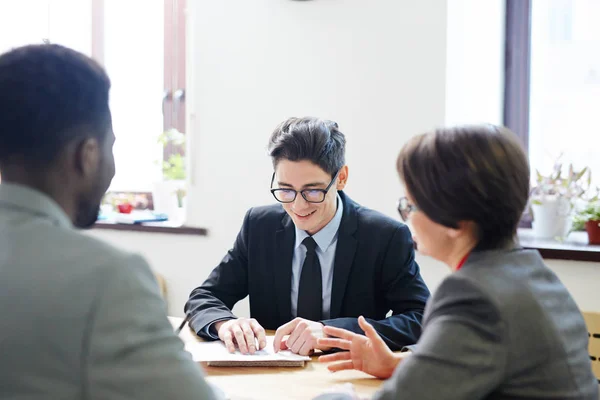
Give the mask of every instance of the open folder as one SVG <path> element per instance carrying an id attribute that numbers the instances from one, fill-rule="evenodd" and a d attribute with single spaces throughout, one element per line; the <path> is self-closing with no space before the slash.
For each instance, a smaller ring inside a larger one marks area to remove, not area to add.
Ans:
<path id="1" fill-rule="evenodd" d="M 310 357 L 298 355 L 286 350 L 275 353 L 273 349 L 273 336 L 267 336 L 267 346 L 262 350 L 255 352 L 253 355 L 240 353 L 237 348 L 235 353 L 230 353 L 221 341 L 207 342 L 198 342 L 186 343 L 185 348 L 192 356 L 195 362 L 206 362 L 210 366 L 228 366 L 232 367 L 236 366 L 281 367 L 303 367 L 307 361 L 310 361 Z"/>

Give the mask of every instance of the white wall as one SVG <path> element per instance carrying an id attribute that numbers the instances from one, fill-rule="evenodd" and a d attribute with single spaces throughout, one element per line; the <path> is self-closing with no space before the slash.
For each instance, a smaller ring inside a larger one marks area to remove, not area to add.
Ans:
<path id="1" fill-rule="evenodd" d="M 580 308 L 584 311 L 593 311 L 600 312 L 600 297 L 598 294 L 598 282 L 600 282 L 600 263 L 570 261 L 564 260 L 546 260 L 546 264 L 556 273 L 571 293 Z"/>
<path id="2" fill-rule="evenodd" d="M 304 2 L 285 0 L 224 0 L 190 2 L 190 15 L 192 22 L 191 67 L 193 74 L 192 99 L 195 165 L 193 179 L 196 187 L 194 203 L 199 205 L 191 220 L 216 232 L 231 233 L 231 227 L 238 226 L 246 207 L 272 201 L 267 189 L 272 170 L 266 151 L 267 138 L 277 123 L 290 116 L 314 115 L 338 121 L 348 140 L 347 159 L 350 166 L 349 192 L 356 200 L 390 213 L 395 213 L 395 200 L 399 193 L 394 167 L 396 154 L 407 137 L 444 122 L 445 90 L 446 3 L 442 0 L 411 2 L 392 0 L 369 1 L 368 5 L 362 0 L 321 0 Z M 213 212 L 220 209 L 231 211 L 227 213 Z"/>
<path id="3" fill-rule="evenodd" d="M 600 282 L 600 263 L 571 261 L 565 260 L 545 260 L 547 266 L 556 273 L 559 278 L 567 288 L 580 308 L 585 311 L 595 311 L 600 312 L 600 296 L 598 296 L 598 282 Z M 416 258 L 421 268 L 421 272 L 423 277 L 431 291 L 435 290 L 444 277 L 449 274 L 448 268 L 443 264 L 428 257 L 417 254 Z"/>
<path id="4" fill-rule="evenodd" d="M 452 0 L 448 11 L 444 0 L 410 1 L 386 0 L 361 0 L 317 0 L 306 2 L 283 0 L 201 0 L 189 2 L 190 31 L 188 44 L 190 49 L 188 94 L 194 187 L 190 194 L 191 216 L 193 224 L 209 228 L 209 236 L 203 237 L 93 230 L 92 235 L 145 255 L 156 270 L 167 278 L 170 312 L 179 316 L 190 291 L 202 282 L 232 244 L 246 210 L 253 205 L 272 202 L 268 188 L 272 168 L 265 151 L 269 134 L 276 124 L 289 116 L 315 115 L 336 120 L 348 138 L 347 159 L 350 166 L 350 180 L 347 191 L 356 201 L 396 217 L 395 203 L 401 191 L 394 170 L 395 158 L 403 142 L 414 134 L 448 122 L 476 122 L 480 114 L 487 122 L 498 122 L 501 91 L 494 66 L 502 57 L 489 59 L 492 50 L 480 48 L 491 78 L 478 75 L 479 84 L 487 84 L 485 92 L 476 84 L 468 84 L 473 54 L 465 48 L 458 50 L 464 57 L 449 54 L 446 66 L 447 49 L 459 46 L 453 40 L 466 40 L 468 29 L 459 25 L 471 23 L 479 26 L 479 35 L 488 34 L 501 52 L 500 23 L 484 23 L 470 17 L 474 0 Z M 600 281 L 600 269 L 598 264 L 554 261 L 547 263 L 559 274 L 582 308 L 600 310 L 600 300 L 592 283 Z M 432 290 L 448 272 L 444 266 L 426 257 L 417 256 L 424 278 Z M 489 6 L 483 15 L 492 22 L 496 8 Z M 241 315 L 248 314 L 245 301 L 236 311 Z M 473 103 L 481 106 L 476 114 Z M 448 98 L 445 90 L 455 94 Z"/>

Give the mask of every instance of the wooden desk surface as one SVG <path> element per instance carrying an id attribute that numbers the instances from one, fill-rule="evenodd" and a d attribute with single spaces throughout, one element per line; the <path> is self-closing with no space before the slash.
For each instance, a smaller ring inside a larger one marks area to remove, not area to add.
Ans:
<path id="1" fill-rule="evenodd" d="M 222 389 L 233 400 L 294 399 L 303 400 L 315 397 L 335 385 L 348 382 L 352 383 L 359 396 L 369 398 L 382 385 L 383 381 L 358 371 L 344 371 L 332 373 L 326 369 L 326 365 L 318 362 L 316 356 L 302 368 L 293 367 L 209 367 L 202 363 L 208 381 Z M 179 335 L 184 342 L 201 341 L 193 331 L 186 327 Z M 171 322 L 175 328 L 181 323 L 182 318 L 170 317 Z M 267 332 L 269 336 L 275 332 Z"/>

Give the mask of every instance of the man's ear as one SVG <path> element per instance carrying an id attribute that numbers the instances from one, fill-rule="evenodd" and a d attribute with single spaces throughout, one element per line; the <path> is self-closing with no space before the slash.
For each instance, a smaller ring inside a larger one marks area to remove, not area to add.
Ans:
<path id="1" fill-rule="evenodd" d="M 338 191 L 344 189 L 347 183 L 348 175 L 348 167 L 349 166 L 345 165 L 340 169 L 340 171 L 337 178 L 336 188 Z"/>
<path id="2" fill-rule="evenodd" d="M 98 140 L 94 138 L 87 138 L 78 143 L 75 149 L 75 167 L 84 177 L 95 176 L 99 166 L 101 149 Z"/>

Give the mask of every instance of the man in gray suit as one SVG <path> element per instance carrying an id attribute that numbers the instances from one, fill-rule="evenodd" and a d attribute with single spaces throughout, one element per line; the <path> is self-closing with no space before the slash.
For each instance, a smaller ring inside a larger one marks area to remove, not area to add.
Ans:
<path id="1" fill-rule="evenodd" d="M 90 59 L 72 50 L 56 45 L 34 45 L 16 49 L 0 56 L 0 170 L 2 174 L 0 191 L 0 398 L 25 399 L 213 399 L 215 395 L 202 377 L 201 370 L 184 350 L 168 321 L 165 307 L 147 263 L 139 256 L 120 251 L 74 230 L 92 225 L 96 220 L 101 200 L 113 177 L 115 169 L 112 151 L 114 139 L 108 102 L 109 80 L 102 68 Z"/>

